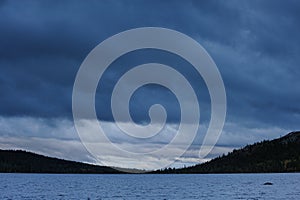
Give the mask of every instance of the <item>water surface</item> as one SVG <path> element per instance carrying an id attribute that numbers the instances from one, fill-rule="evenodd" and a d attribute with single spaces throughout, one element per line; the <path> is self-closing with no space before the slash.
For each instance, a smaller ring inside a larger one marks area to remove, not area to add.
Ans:
<path id="1" fill-rule="evenodd" d="M 220 174 L 198 175 L 174 175 L 170 174 L 162 175 L 148 175 L 144 174 L 130 175 L 96 175 L 74 174 L 0 174 L 0 199 L 98 199 L 223 199 L 300 199 L 300 173 L 292 173 L 290 174 Z M 266 182 L 272 182 L 274 185 L 262 185 Z"/>

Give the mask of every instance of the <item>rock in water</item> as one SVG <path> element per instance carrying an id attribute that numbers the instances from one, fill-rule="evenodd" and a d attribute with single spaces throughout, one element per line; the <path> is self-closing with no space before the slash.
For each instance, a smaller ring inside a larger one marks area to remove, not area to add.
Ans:
<path id="1" fill-rule="evenodd" d="M 266 182 L 262 185 L 272 185 L 274 184 L 270 182 Z"/>

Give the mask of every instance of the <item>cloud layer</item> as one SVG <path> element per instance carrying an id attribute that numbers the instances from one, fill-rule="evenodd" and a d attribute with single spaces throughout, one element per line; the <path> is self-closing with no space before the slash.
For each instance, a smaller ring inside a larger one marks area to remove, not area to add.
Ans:
<path id="1" fill-rule="evenodd" d="M 297 0 L 281 1 L 243 1 L 231 0 L 226 2 L 212 1 L 92 1 L 88 2 L 80 1 L 0 1 L 0 90 L 1 94 L 0 103 L 0 148 L 21 148 L 55 156 L 90 162 L 95 162 L 80 143 L 73 124 L 71 107 L 72 89 L 76 74 L 82 61 L 95 46 L 108 37 L 131 28 L 151 26 L 170 28 L 187 34 L 203 45 L 216 63 L 224 81 L 228 99 L 226 124 L 218 145 L 209 158 L 234 148 L 263 139 L 272 139 L 293 130 L 299 129 L 300 113 L 300 67 L 299 47 L 300 41 L 299 14 L 300 4 Z M 116 60 L 102 78 L 96 95 L 96 108 L 99 119 L 112 126 L 113 120 L 110 105 L 111 92 L 119 77 L 134 66 L 150 62 L 161 63 L 172 66 L 188 79 L 195 90 L 200 103 L 201 113 L 200 127 L 207 127 L 210 117 L 210 101 L 207 89 L 202 79 L 187 62 L 170 53 L 152 50 L 131 52 Z M 153 85 L 140 88 L 134 95 L 130 104 L 130 109 L 133 119 L 139 123 L 149 123 L 148 108 L 156 102 L 164 105 L 168 114 L 168 127 L 180 122 L 180 112 L 178 102 L 173 94 L 165 88 Z M 188 163 L 196 159 L 196 148 L 201 142 L 206 129 L 202 128 L 190 149 L 182 160 Z M 130 141 L 117 137 L 114 141 L 130 144 Z"/>

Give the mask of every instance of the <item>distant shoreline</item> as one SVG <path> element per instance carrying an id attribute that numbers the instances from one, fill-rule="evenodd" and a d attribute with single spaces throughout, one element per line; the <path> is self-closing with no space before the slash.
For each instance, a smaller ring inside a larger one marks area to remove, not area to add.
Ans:
<path id="1" fill-rule="evenodd" d="M 300 171 L 298 172 L 268 172 L 246 173 L 172 173 L 174 174 L 166 173 L 39 173 L 31 172 L 27 173 L 21 172 L 0 172 L 0 174 L 40 174 L 59 175 L 63 174 L 68 175 L 144 175 L 160 175 L 158 174 L 165 175 L 185 175 L 183 174 L 190 175 L 198 175 L 196 174 L 203 175 L 220 175 L 218 174 L 225 175 L 244 174 L 291 174 L 296 173 L 294 174 L 300 173 Z"/>
<path id="2" fill-rule="evenodd" d="M 300 173 L 300 132 L 292 132 L 282 137 L 269 141 L 262 141 L 245 147 L 238 150 L 234 150 L 226 155 L 220 156 L 204 163 L 189 167 L 174 169 L 176 168 L 168 168 L 154 171 L 150 171 L 135 169 L 130 169 L 102 166 L 84 163 L 49 157 L 21 150 L 0 150 L 0 173 L 52 174 L 254 174 L 289 173 Z"/>

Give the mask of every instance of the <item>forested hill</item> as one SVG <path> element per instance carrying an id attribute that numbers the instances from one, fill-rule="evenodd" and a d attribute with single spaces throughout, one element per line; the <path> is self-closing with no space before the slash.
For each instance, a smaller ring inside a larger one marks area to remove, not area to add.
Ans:
<path id="1" fill-rule="evenodd" d="M 249 145 L 241 149 L 232 151 L 226 155 L 216 158 L 208 162 L 191 167 L 184 168 L 180 169 L 169 169 L 157 171 L 155 172 L 160 173 L 255 173 L 278 172 L 300 172 L 300 132 L 291 132 L 285 136 L 280 138 L 269 141 L 264 141 Z"/>
<path id="2" fill-rule="evenodd" d="M 0 150 L 0 172 L 4 172 L 11 173 L 15 172 L 22 173 L 100 173 L 98 174 L 107 173 L 121 173 L 121 172 L 112 168 L 94 165 L 71 161 L 48 157 L 32 153 L 19 150 L 16 151 L 12 150 Z"/>
<path id="3" fill-rule="evenodd" d="M 285 136 L 271 141 L 264 141 L 249 145 L 241 149 L 232 151 L 226 155 L 216 158 L 208 162 L 190 167 L 179 169 L 170 169 L 160 170 L 150 173 L 254 173 L 277 172 L 300 172 L 300 132 L 292 132 Z M 119 171 L 113 168 L 109 167 L 93 165 L 77 162 L 64 160 L 56 158 L 52 158 L 32 153 L 19 150 L 0 150 L 0 172 L 37 173 L 96 173 L 100 174 L 107 173 L 122 173 L 123 170 Z M 136 170 L 132 170 L 130 171 L 140 173 L 144 171 Z"/>

